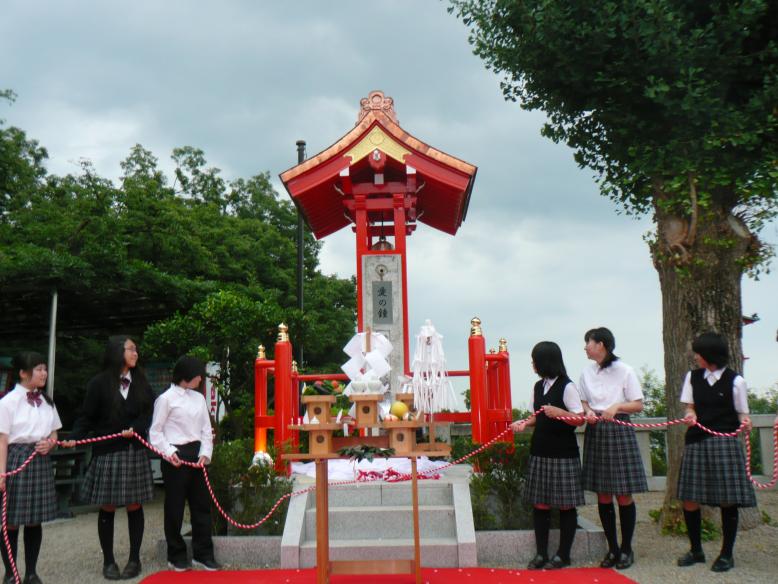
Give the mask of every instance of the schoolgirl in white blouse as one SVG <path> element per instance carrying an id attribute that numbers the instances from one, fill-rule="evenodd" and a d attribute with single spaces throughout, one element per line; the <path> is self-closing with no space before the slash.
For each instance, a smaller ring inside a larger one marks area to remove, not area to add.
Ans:
<path id="1" fill-rule="evenodd" d="M 205 366 L 199 359 L 189 356 L 183 356 L 176 362 L 173 372 L 173 384 L 155 402 L 152 423 L 149 434 L 151 444 L 166 455 L 167 459 L 162 462 L 162 471 L 165 487 L 164 528 L 167 545 L 168 566 L 178 572 L 190 569 L 186 546 L 181 534 L 185 502 L 189 502 L 190 515 L 192 527 L 192 557 L 194 565 L 209 570 L 218 570 L 221 566 L 215 561 L 211 532 L 210 497 L 202 471 L 198 468 L 182 465 L 182 461 L 209 464 L 213 448 L 212 430 L 209 413 L 203 394 L 197 391 L 205 377 Z"/>
<path id="2" fill-rule="evenodd" d="M 41 580 L 35 571 L 42 541 L 41 523 L 56 519 L 57 507 L 51 459 L 48 454 L 55 446 L 58 431 L 62 426 L 55 406 L 44 390 L 48 374 L 44 356 L 34 352 L 24 352 L 13 358 L 13 368 L 20 379 L 15 388 L 0 399 L 0 472 L 4 473 L 19 468 L 34 451 L 38 453 L 25 469 L 16 475 L 0 478 L 0 490 L 7 499 L 8 515 L 8 534 L 15 563 L 17 553 L 19 526 L 24 525 L 25 569 L 24 584 L 40 584 Z M 6 572 L 3 583 L 15 582 L 5 545 L 0 545 Z"/>

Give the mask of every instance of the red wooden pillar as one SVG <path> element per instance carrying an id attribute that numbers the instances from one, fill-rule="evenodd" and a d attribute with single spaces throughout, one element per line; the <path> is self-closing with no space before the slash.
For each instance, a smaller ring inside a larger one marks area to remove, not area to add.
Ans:
<path id="1" fill-rule="evenodd" d="M 368 250 L 368 230 L 366 200 L 366 196 L 361 194 L 354 195 L 354 203 L 356 227 L 356 255 L 357 263 L 356 270 L 357 292 L 357 328 L 359 332 L 364 331 L 364 318 L 362 302 L 362 288 L 363 284 L 362 273 L 362 257 Z"/>
<path id="2" fill-rule="evenodd" d="M 274 443 L 276 451 L 276 470 L 283 471 L 286 466 L 280 455 L 284 452 L 285 444 L 292 434 L 288 427 L 292 421 L 293 414 L 291 409 L 293 404 L 292 395 L 292 347 L 288 337 L 288 327 L 282 323 L 279 327 L 278 339 L 275 345 L 275 422 Z"/>
<path id="3" fill-rule="evenodd" d="M 504 358 L 501 363 L 500 370 L 500 378 L 499 383 L 501 395 L 501 407 L 505 409 L 506 413 L 506 417 L 508 421 L 506 425 L 501 424 L 497 431 L 498 433 L 503 431 L 512 420 L 512 402 L 510 378 L 510 360 L 507 345 L 507 339 L 501 338 L 499 342 L 498 354 Z M 508 436 L 507 440 L 513 441 L 513 436 Z"/>
<path id="4" fill-rule="evenodd" d="M 254 370 L 254 403 L 255 407 L 254 440 L 254 452 L 267 452 L 267 428 L 264 424 L 263 418 L 267 415 L 267 368 L 261 363 L 266 359 L 264 346 L 260 344 Z"/>
<path id="5" fill-rule="evenodd" d="M 468 342 L 470 381 L 470 395 L 472 419 L 472 438 L 474 443 L 483 444 L 487 429 L 486 409 L 487 407 L 486 382 L 485 342 L 480 325 L 481 321 L 476 317 L 471 320 L 471 332 Z"/>

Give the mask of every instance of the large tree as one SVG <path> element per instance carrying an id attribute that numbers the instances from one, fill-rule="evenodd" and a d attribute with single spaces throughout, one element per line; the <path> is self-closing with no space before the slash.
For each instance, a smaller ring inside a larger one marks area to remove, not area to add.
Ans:
<path id="1" fill-rule="evenodd" d="M 648 242 L 662 292 L 667 413 L 672 419 L 682 416 L 679 395 L 682 377 L 691 365 L 690 341 L 699 333 L 715 329 L 728 337 L 734 369 L 741 369 L 741 281 L 744 274 L 759 275 L 773 251 L 759 240 L 760 228 L 776 214 L 778 163 L 778 3 L 767 0 L 616 0 L 452 0 L 450 9 L 469 27 L 473 49 L 502 79 L 504 98 L 519 102 L 523 109 L 544 111 L 549 118 L 541 133 L 555 141 L 569 144 L 579 165 L 595 170 L 602 192 L 629 213 L 651 213 L 657 230 Z M 676 426 L 668 435 L 669 470 L 666 509 L 674 498 L 682 446 L 682 430 Z"/>

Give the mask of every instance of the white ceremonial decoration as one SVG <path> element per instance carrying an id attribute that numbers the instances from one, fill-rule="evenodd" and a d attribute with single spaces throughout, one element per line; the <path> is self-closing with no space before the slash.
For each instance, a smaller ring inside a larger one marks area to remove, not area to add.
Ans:
<path id="1" fill-rule="evenodd" d="M 455 410 L 457 406 L 456 397 L 453 387 L 446 374 L 445 356 L 442 345 L 442 336 L 437 332 L 428 318 L 416 338 L 416 347 L 411 367 L 413 374 L 412 380 L 410 385 L 414 394 L 414 405 L 417 412 L 434 413 L 444 410 Z"/>

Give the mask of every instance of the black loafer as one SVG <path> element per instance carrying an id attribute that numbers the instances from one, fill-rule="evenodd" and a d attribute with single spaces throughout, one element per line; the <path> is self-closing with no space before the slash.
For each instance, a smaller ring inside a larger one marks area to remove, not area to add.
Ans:
<path id="1" fill-rule="evenodd" d="M 548 558 L 538 553 L 529 563 L 527 567 L 528 569 L 537 570 L 541 569 L 548 563 Z"/>
<path id="2" fill-rule="evenodd" d="M 108 580 L 117 580 L 121 579 L 121 575 L 119 571 L 118 565 L 114 562 L 109 564 L 104 565 L 103 570 L 103 577 Z"/>
<path id="3" fill-rule="evenodd" d="M 199 568 L 209 571 L 215 571 L 219 570 L 223 567 L 213 559 L 199 560 L 193 558 L 192 562 L 193 566 Z"/>
<path id="4" fill-rule="evenodd" d="M 731 557 L 725 557 L 720 555 L 716 559 L 712 565 L 711 570 L 715 572 L 726 572 L 735 567 L 734 559 L 730 556 Z"/>
<path id="5" fill-rule="evenodd" d="M 691 566 L 697 563 L 705 563 L 706 560 L 704 552 L 700 551 L 692 551 L 690 550 L 677 560 L 677 565 L 680 567 L 686 567 Z"/>
<path id="6" fill-rule="evenodd" d="M 23 579 L 23 584 L 43 584 L 42 581 L 39 576 L 35 573 L 28 573 L 27 575 L 26 573 L 24 580 Z"/>
<path id="7" fill-rule="evenodd" d="M 564 568 L 570 566 L 571 561 L 562 559 L 559 555 L 554 555 L 545 566 L 545 569 L 559 569 Z"/>
<path id="8" fill-rule="evenodd" d="M 600 563 L 600 567 L 605 568 L 612 568 L 617 564 L 619 560 L 619 556 L 618 556 L 612 552 L 608 552 L 604 558 Z"/>
<path id="9" fill-rule="evenodd" d="M 632 566 L 634 562 L 634 552 L 630 551 L 629 553 L 621 553 L 618 561 L 615 566 L 619 570 L 623 570 L 628 568 Z"/>
<path id="10" fill-rule="evenodd" d="M 137 577 L 141 572 L 142 567 L 140 561 L 129 560 L 121 574 L 121 579 L 129 579 Z"/>

